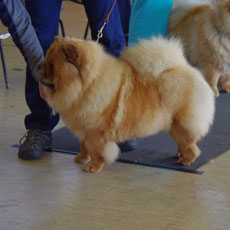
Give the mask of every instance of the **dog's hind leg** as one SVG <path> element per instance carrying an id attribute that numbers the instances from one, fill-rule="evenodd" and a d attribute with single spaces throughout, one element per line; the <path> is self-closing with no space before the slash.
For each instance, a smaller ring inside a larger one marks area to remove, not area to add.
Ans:
<path id="1" fill-rule="evenodd" d="M 207 65 L 205 70 L 204 71 L 204 75 L 208 83 L 214 92 L 216 97 L 219 96 L 219 91 L 217 87 L 220 76 L 220 72 L 212 66 L 211 65 Z"/>
<path id="2" fill-rule="evenodd" d="M 230 74 L 226 74 L 222 76 L 221 76 L 219 80 L 218 85 L 222 90 L 228 93 L 230 92 Z"/>
<path id="3" fill-rule="evenodd" d="M 90 160 L 90 157 L 86 149 L 84 142 L 80 142 L 80 147 L 81 151 L 80 152 L 75 158 L 75 163 L 81 163 L 79 164 L 85 163 Z"/>
<path id="4" fill-rule="evenodd" d="M 181 126 L 178 122 L 174 122 L 171 128 L 170 133 L 176 142 L 178 146 L 178 150 L 175 155 L 178 157 L 180 163 L 184 165 L 189 165 L 196 160 L 196 159 L 200 154 L 200 150 L 196 144 L 197 142 L 200 138 L 199 136 L 196 137 L 190 133 L 187 129 Z"/>

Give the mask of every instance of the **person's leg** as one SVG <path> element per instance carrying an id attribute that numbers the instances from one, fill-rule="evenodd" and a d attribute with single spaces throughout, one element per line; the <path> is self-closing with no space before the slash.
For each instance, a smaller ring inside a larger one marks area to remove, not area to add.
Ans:
<path id="1" fill-rule="evenodd" d="M 107 51 L 115 56 L 119 56 L 121 51 L 125 48 L 126 44 L 119 11 L 118 4 L 115 4 L 108 23 L 105 27 L 103 31 L 103 36 L 100 40 L 99 42 L 104 45 Z M 86 13 L 88 18 L 89 24 L 91 31 L 91 35 L 93 40 L 97 40 L 97 36 L 98 32 L 104 23 L 104 21 L 113 3 L 113 0 L 108 0 L 104 1 L 98 0 L 82 0 L 84 4 L 85 10 Z"/>
<path id="2" fill-rule="evenodd" d="M 46 102 L 40 97 L 39 90 L 38 82 L 34 78 L 28 66 L 27 68 L 26 77 L 26 86 L 25 91 L 26 97 L 26 101 L 31 113 L 25 117 L 25 125 L 27 130 L 28 130 L 24 137 L 20 141 L 20 146 L 18 154 L 19 158 L 24 159 L 37 159 L 42 157 L 44 151 L 50 149 L 52 144 L 52 138 L 51 131 L 59 121 L 59 115 L 52 115 L 52 111 Z M 25 5 L 30 15 L 32 22 L 32 24 L 35 30 L 44 53 L 45 54 L 51 44 L 54 40 L 54 36 L 58 34 L 60 12 L 61 6 L 61 0 L 38 0 L 26 0 Z"/>
<path id="3" fill-rule="evenodd" d="M 129 27 L 129 23 L 131 12 L 131 5 L 130 0 L 117 0 L 119 11 L 121 21 L 123 30 L 125 36 L 126 44 L 128 41 Z"/>
<path id="4" fill-rule="evenodd" d="M 30 15 L 32 22 L 32 24 L 36 32 L 41 45 L 45 54 L 47 50 L 53 41 L 54 40 L 54 36 L 58 35 L 59 21 L 61 4 L 62 0 L 38 0 L 26 0 L 25 5 Z M 26 95 L 26 100 L 31 112 L 25 118 L 25 125 L 27 129 L 36 128 L 43 130 L 51 130 L 55 127 L 59 120 L 59 115 L 52 116 L 52 111 L 45 101 L 41 98 L 39 92 L 38 83 L 33 77 L 29 68 L 27 68 L 26 79 L 26 87 L 25 91 Z"/>

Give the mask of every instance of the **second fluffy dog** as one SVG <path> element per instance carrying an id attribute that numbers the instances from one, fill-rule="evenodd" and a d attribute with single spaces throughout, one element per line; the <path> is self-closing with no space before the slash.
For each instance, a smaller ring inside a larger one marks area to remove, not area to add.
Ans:
<path id="1" fill-rule="evenodd" d="M 230 0 L 220 0 L 213 5 L 208 3 L 206 4 L 200 4 L 205 2 L 201 0 L 199 5 L 197 0 L 196 3 L 191 4 L 185 2 L 176 6 L 170 15 L 168 33 L 171 35 L 181 38 L 183 42 L 186 56 L 191 64 L 200 68 L 209 84 L 217 97 L 219 95 L 218 86 L 227 92 L 230 92 Z"/>
<path id="2" fill-rule="evenodd" d="M 74 160 L 79 163 L 85 163 L 84 170 L 88 172 L 97 172 L 101 170 L 105 162 L 112 162 L 117 158 L 119 151 L 116 143 L 136 137 L 142 138 L 157 133 L 162 130 L 170 133 L 178 145 L 178 150 L 176 154 L 181 164 L 188 165 L 199 156 L 200 152 L 197 143 L 208 131 L 213 121 L 214 109 L 214 94 L 199 71 L 189 65 L 183 55 L 181 44 L 176 40 L 167 40 L 160 38 L 143 41 L 136 46 L 127 48 L 119 59 L 107 54 L 97 42 L 65 38 L 56 40 L 48 51 L 42 66 L 40 77 L 43 83 L 52 88 L 45 87 L 48 103 L 59 113 L 67 127 L 80 139 L 81 152 Z"/>

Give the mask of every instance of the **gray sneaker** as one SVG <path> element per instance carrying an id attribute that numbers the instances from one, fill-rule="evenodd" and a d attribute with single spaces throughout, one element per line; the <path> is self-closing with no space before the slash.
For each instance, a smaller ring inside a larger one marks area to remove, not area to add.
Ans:
<path id="1" fill-rule="evenodd" d="M 19 158 L 25 160 L 29 160 L 38 159 L 42 157 L 43 155 L 43 151 L 49 151 L 51 150 L 52 142 L 52 136 L 51 131 L 45 131 L 35 128 L 31 128 L 33 129 L 29 129 L 24 136 L 20 139 L 19 143 L 20 145 L 18 155 Z"/>

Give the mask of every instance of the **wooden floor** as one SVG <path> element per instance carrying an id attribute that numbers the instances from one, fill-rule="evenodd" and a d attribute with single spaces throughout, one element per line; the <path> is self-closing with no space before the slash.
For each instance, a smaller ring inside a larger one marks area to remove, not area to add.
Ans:
<path id="1" fill-rule="evenodd" d="M 230 230 L 230 152 L 226 152 L 209 164 L 200 169 L 206 172 L 202 175 L 197 175 L 154 168 L 117 163 L 106 165 L 103 171 L 97 174 L 88 174 L 83 172 L 81 166 L 74 164 L 74 156 L 57 153 L 46 153 L 42 160 L 32 161 L 20 161 L 17 156 L 17 149 L 11 146 L 18 142 L 21 136 L 25 133 L 24 122 L 24 117 L 28 112 L 24 97 L 25 71 L 25 62 L 10 38 L 3 41 L 9 79 L 11 87 L 9 90 L 5 89 L 2 72 L 0 69 L 0 230 L 77 230 L 99 229 L 112 230 L 146 230 Z M 67 36 L 82 37 L 86 23 L 86 18 L 82 7 L 70 2 L 65 2 L 62 17 L 65 24 Z M 1 33 L 7 30 L 0 25 Z M 61 121 L 57 128 L 63 127 Z"/>

